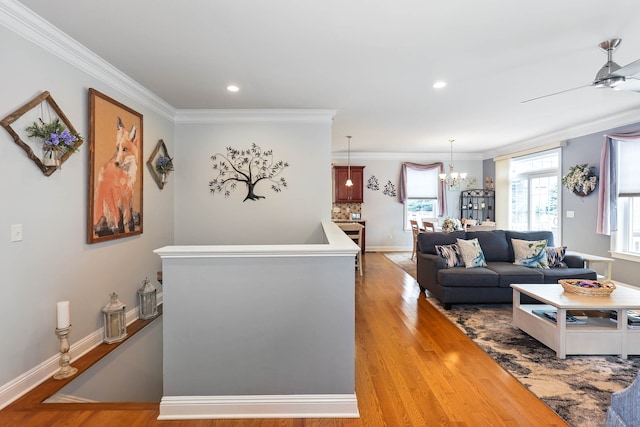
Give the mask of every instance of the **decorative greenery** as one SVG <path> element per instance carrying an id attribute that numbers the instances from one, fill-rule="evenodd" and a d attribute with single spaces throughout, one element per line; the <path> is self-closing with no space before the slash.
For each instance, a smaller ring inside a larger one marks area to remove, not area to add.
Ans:
<path id="1" fill-rule="evenodd" d="M 264 180 L 270 181 L 272 191 L 279 192 L 288 186 L 285 178 L 274 179 L 290 164 L 282 161 L 274 161 L 272 150 L 264 151 L 253 142 L 251 148 L 240 150 L 228 146 L 226 155 L 218 153 L 210 157 L 213 162 L 213 169 L 218 174 L 209 183 L 210 191 L 213 195 L 217 192 L 223 193 L 225 197 L 229 197 L 231 191 L 236 189 L 238 183 L 244 183 L 247 188 L 247 194 L 243 201 L 250 200 L 258 200 L 266 197 L 255 194 L 255 186 Z"/>
<path id="2" fill-rule="evenodd" d="M 157 172 L 161 174 L 165 174 L 169 172 L 174 171 L 174 166 L 172 162 L 172 158 L 165 156 L 159 156 L 155 163 L 155 168 Z"/>
<path id="3" fill-rule="evenodd" d="M 60 150 L 64 152 L 72 150 L 76 151 L 75 144 L 78 141 L 82 139 L 79 134 L 70 132 L 58 118 L 46 124 L 40 117 L 38 120 L 26 128 L 28 138 L 29 137 L 38 138 L 43 140 L 43 150 Z"/>
<path id="4" fill-rule="evenodd" d="M 445 232 L 450 232 L 463 229 L 462 226 L 461 221 L 458 219 L 449 217 L 444 220 L 442 224 L 442 231 Z"/>
<path id="5" fill-rule="evenodd" d="M 598 178 L 586 164 L 579 164 L 570 168 L 568 173 L 562 177 L 562 182 L 568 190 L 579 195 L 586 196 L 595 190 L 598 180 Z"/>

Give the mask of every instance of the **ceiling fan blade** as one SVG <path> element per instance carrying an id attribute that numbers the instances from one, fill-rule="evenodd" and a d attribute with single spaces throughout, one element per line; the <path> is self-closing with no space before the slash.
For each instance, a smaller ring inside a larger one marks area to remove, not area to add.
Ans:
<path id="1" fill-rule="evenodd" d="M 587 84 L 581 86 L 553 93 L 533 98 L 523 101 L 521 101 L 521 104 L 527 103 L 533 101 L 552 96 L 568 92 L 586 87 L 591 86 L 591 84 Z"/>
<path id="2" fill-rule="evenodd" d="M 640 79 L 633 77 L 626 77 L 624 82 L 621 83 L 617 85 L 614 89 L 615 90 L 625 91 L 640 92 Z"/>
<path id="3" fill-rule="evenodd" d="M 632 76 L 640 72 L 640 59 L 626 65 L 611 73 L 611 75 L 618 76 L 622 76 L 626 77 L 628 76 Z"/>

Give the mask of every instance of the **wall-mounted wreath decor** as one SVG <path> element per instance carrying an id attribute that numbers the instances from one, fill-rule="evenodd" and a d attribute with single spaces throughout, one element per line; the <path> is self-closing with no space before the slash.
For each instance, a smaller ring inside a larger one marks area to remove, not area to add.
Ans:
<path id="1" fill-rule="evenodd" d="M 255 187 L 264 180 L 270 182 L 272 191 L 279 192 L 288 185 L 284 177 L 276 178 L 290 165 L 286 162 L 274 160 L 272 150 L 264 151 L 253 142 L 251 148 L 239 150 L 228 146 L 225 154 L 218 153 L 210 157 L 213 162 L 213 169 L 217 175 L 209 183 L 211 193 L 223 193 L 226 198 L 230 196 L 231 192 L 236 189 L 238 183 L 245 183 L 247 190 L 247 194 L 243 201 L 264 199 L 266 197 L 255 194 Z"/>
<path id="2" fill-rule="evenodd" d="M 164 142 L 161 138 L 157 143 L 156 147 L 147 161 L 147 165 L 155 182 L 156 182 L 160 189 L 163 189 L 165 183 L 168 182 L 168 174 L 174 170 L 173 158 L 171 158 Z"/>
<path id="3" fill-rule="evenodd" d="M 69 120 L 54 100 L 48 91 L 44 92 L 4 118 L 0 123 L 14 139 L 15 143 L 25 151 L 27 155 L 46 176 L 53 174 L 74 153 L 83 142 L 82 138 L 75 129 Z M 21 134 L 37 141 L 29 145 L 30 140 L 25 141 L 21 138 Z M 19 129 L 20 124 L 25 125 L 25 121 L 29 123 L 23 129 Z"/>
<path id="4" fill-rule="evenodd" d="M 587 164 L 579 164 L 570 168 L 567 174 L 562 177 L 562 182 L 568 190 L 579 196 L 583 197 L 588 195 L 596 189 L 598 177 Z"/>

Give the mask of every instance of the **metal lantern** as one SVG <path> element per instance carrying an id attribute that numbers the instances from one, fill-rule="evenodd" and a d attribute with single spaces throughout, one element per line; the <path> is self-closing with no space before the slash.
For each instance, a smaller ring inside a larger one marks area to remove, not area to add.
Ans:
<path id="1" fill-rule="evenodd" d="M 118 296 L 115 292 L 110 295 L 110 302 L 102 308 L 104 327 L 104 342 L 109 344 L 122 341 L 127 336 L 126 329 L 126 320 L 125 305 L 118 300 Z"/>
<path id="2" fill-rule="evenodd" d="M 157 290 L 150 282 L 147 277 L 143 282 L 142 287 L 137 291 L 138 295 L 139 309 L 139 319 L 149 319 L 153 318 L 158 315 L 157 304 Z"/>

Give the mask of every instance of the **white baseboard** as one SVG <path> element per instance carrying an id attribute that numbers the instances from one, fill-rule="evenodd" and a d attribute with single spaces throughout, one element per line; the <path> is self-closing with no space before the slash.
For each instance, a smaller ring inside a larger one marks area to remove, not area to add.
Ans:
<path id="1" fill-rule="evenodd" d="M 59 368 L 59 354 L 56 354 L 40 364 L 16 378 L 8 382 L 0 387 L 0 409 L 4 408 L 52 376 Z M 102 328 L 75 342 L 70 346 L 71 364 L 76 360 L 96 347 L 103 342 L 103 328 Z M 127 325 L 138 319 L 138 306 L 136 306 L 126 313 Z M 162 302 L 162 294 L 158 293 L 158 300 Z"/>
<path id="2" fill-rule="evenodd" d="M 355 394 L 315 395 L 268 395 L 246 396 L 163 396 L 160 405 L 159 420 L 206 419 L 257 418 L 359 418 L 356 395 Z"/>
<path id="3" fill-rule="evenodd" d="M 412 251 L 412 247 L 397 246 L 371 246 L 367 245 L 366 250 L 366 252 L 410 252 Z"/>

